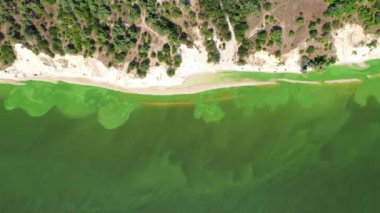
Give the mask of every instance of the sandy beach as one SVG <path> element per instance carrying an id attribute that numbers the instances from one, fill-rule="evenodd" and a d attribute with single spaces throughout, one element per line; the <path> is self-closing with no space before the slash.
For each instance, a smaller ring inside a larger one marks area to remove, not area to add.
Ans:
<path id="1" fill-rule="evenodd" d="M 208 83 L 199 85 L 185 86 L 183 82 L 188 82 L 191 77 L 202 74 L 214 74 L 227 71 L 250 72 L 291 73 L 301 73 L 299 62 L 301 57 L 297 48 L 279 58 L 264 51 L 257 52 L 253 55 L 249 56 L 247 65 L 241 66 L 237 64 L 236 59 L 238 44 L 234 34 L 230 42 L 226 42 L 226 48 L 221 51 L 221 61 L 217 64 L 211 64 L 207 62 L 207 53 L 201 40 L 195 41 L 195 48 L 190 48 L 181 44 L 180 51 L 183 58 L 183 62 L 176 72 L 175 76 L 170 77 L 166 74 L 167 66 L 152 66 L 145 78 L 140 78 L 134 74 L 128 73 L 125 69 L 108 68 L 101 62 L 93 58 L 85 58 L 81 56 L 70 55 L 50 57 L 42 53 L 37 55 L 20 44 L 15 45 L 17 59 L 13 64 L 0 72 L 0 83 L 17 84 L 21 82 L 32 80 L 54 82 L 63 81 L 68 83 L 97 86 L 129 93 L 160 95 L 191 94 L 219 88 L 246 86 L 258 86 L 276 84 L 276 81 L 263 82 L 253 81 Z M 366 35 L 361 27 L 357 25 L 347 25 L 333 34 L 338 64 L 361 64 L 367 60 L 380 58 L 380 45 L 376 48 L 369 48 L 365 43 L 375 39 L 380 43 L 380 39 L 374 35 Z M 277 81 L 284 81 L 294 83 L 320 84 L 318 82 L 302 82 L 285 79 L 277 79 Z"/>
<path id="2" fill-rule="evenodd" d="M 345 84 L 358 83 L 362 83 L 362 80 L 358 79 L 340 79 L 338 80 L 330 80 L 323 82 L 326 84 Z"/>

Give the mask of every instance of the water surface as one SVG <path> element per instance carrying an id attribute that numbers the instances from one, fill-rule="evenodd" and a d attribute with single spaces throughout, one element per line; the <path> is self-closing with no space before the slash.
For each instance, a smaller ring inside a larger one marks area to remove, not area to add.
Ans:
<path id="1" fill-rule="evenodd" d="M 28 82 L 25 86 L 0 85 L 1 108 L 0 117 L 0 212 L 379 212 L 380 182 L 380 79 L 367 77 L 379 73 L 378 61 L 372 61 L 366 70 L 358 70 L 354 68 L 339 67 L 322 74 L 315 73 L 308 76 L 285 75 L 275 77 L 311 81 L 354 78 L 361 79 L 362 83 L 312 85 L 281 82 L 278 86 L 252 87 L 223 89 L 199 94 L 162 97 L 127 94 L 93 87 L 58 83 Z M 252 75 L 242 74 L 244 78 L 267 80 L 274 78 L 269 74 Z M 226 73 L 223 78 L 231 79 L 237 76 Z"/>

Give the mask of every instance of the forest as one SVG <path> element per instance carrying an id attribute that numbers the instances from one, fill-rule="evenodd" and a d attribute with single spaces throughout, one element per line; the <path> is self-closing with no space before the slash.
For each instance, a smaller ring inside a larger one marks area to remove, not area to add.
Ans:
<path id="1" fill-rule="evenodd" d="M 230 42 L 232 34 L 229 29 L 228 19 L 233 27 L 236 39 L 239 44 L 238 56 L 240 65 L 246 63 L 246 57 L 257 51 L 264 50 L 271 50 L 276 56 L 280 57 L 284 48 L 284 37 L 296 37 L 297 31 L 284 29 L 279 23 L 275 16 L 265 15 L 267 28 L 259 31 L 251 37 L 246 36 L 249 29 L 248 19 L 261 17 L 263 13 L 269 14 L 275 5 L 269 0 L 198 0 L 195 8 L 186 0 L 157 2 L 156 0 L 34 0 L 27 1 L 5 0 L 0 2 L 0 67 L 10 66 L 16 58 L 13 46 L 19 42 L 36 53 L 42 52 L 51 56 L 58 55 L 70 54 L 101 58 L 104 63 L 109 66 L 117 66 L 129 63 L 128 72 L 136 72 L 139 76 L 144 77 L 151 66 L 163 63 L 169 66 L 168 75 L 174 75 L 176 68 L 180 66 L 182 61 L 181 55 L 178 51 L 180 45 L 186 45 L 193 48 L 194 40 L 193 31 L 194 27 L 198 27 L 204 40 L 203 44 L 208 52 L 208 62 L 213 63 L 218 63 L 220 59 L 220 50 L 224 48 L 216 45 L 215 36 L 222 42 Z M 326 51 L 331 49 L 330 32 L 346 22 L 355 21 L 359 22 L 368 30 L 378 27 L 380 23 L 380 0 L 325 0 L 328 8 L 320 19 L 312 20 L 305 20 L 302 14 L 294 16 L 294 24 L 299 27 L 308 26 L 309 30 L 309 40 L 313 40 L 321 44 L 308 46 L 302 53 L 306 62 L 301 66 L 317 64 L 320 68 L 322 55 L 316 55 L 322 48 Z M 328 57 L 326 64 L 332 62 L 333 58 Z M 312 63 L 316 57 L 319 63 Z M 331 20 L 326 23 L 325 19 Z"/>
<path id="2" fill-rule="evenodd" d="M 156 0 L 126 1 L 118 0 L 114 1 L 104 0 L 40 0 L 26 1 L 8 0 L 0 2 L 0 14 L 1 32 L 0 36 L 1 44 L 0 62 L 3 67 L 9 65 L 14 61 L 15 57 L 12 47 L 15 43 L 20 43 L 38 53 L 42 52 L 51 56 L 68 54 L 81 55 L 86 57 L 101 56 L 106 61 L 108 66 L 122 64 L 127 60 L 131 61 L 131 66 L 128 70 L 135 70 L 141 76 L 145 76 L 150 64 L 149 59 L 154 53 L 150 48 L 152 40 L 146 25 L 155 30 L 160 36 L 169 38 L 165 45 L 172 46 L 173 52 L 165 55 L 162 61 L 171 66 L 178 66 L 178 59 L 175 51 L 180 43 L 187 43 L 187 36 L 180 26 L 169 19 L 170 14 L 161 14 L 157 9 Z M 177 40 L 181 36 L 184 40 Z"/>

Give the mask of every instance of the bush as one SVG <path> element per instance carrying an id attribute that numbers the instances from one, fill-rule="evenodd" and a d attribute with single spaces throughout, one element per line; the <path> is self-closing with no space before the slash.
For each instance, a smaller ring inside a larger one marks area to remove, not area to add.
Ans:
<path id="1" fill-rule="evenodd" d="M 264 30 L 261 31 L 257 33 L 256 43 L 256 47 L 260 49 L 267 43 L 267 38 L 268 36 L 266 31 Z"/>
<path id="2" fill-rule="evenodd" d="M 265 4 L 264 2 L 263 8 L 268 11 L 269 10 L 273 9 L 272 8 L 272 4 L 270 2 L 266 2 Z"/>
<path id="3" fill-rule="evenodd" d="M 140 20 L 141 12 L 140 7 L 136 4 L 135 4 L 130 8 L 128 16 L 128 20 L 131 22 L 134 22 L 138 20 L 139 18 Z"/>
<path id="4" fill-rule="evenodd" d="M 0 47 L 0 60 L 1 66 L 6 66 L 10 65 L 15 61 L 16 57 L 16 56 L 11 45 L 6 44 L 1 46 Z"/>
<path id="5" fill-rule="evenodd" d="M 142 61 L 137 68 L 137 74 L 141 77 L 145 77 L 147 74 L 148 68 L 149 70 L 150 60 L 148 59 L 146 59 Z"/>
<path id="6" fill-rule="evenodd" d="M 318 35 L 318 31 L 316 30 L 310 30 L 309 33 L 312 38 L 314 38 Z"/>
<path id="7" fill-rule="evenodd" d="M 370 26 L 374 25 L 376 22 L 374 16 L 374 14 L 372 10 L 366 7 L 362 7 L 358 9 L 358 14 L 360 19 L 361 19 L 365 26 L 369 27 Z"/>
<path id="8" fill-rule="evenodd" d="M 289 31 L 289 35 L 288 33 L 289 37 L 294 37 L 295 36 L 295 32 L 293 30 Z"/>
<path id="9" fill-rule="evenodd" d="M 303 17 L 298 17 L 296 20 L 297 25 L 299 26 L 303 26 L 305 23 L 305 21 Z"/>
<path id="10" fill-rule="evenodd" d="M 248 55 L 250 46 L 250 43 L 246 38 L 239 47 L 238 51 L 239 61 L 240 64 L 244 64 L 246 63 L 245 59 Z"/>
<path id="11" fill-rule="evenodd" d="M 308 54 L 313 54 L 315 51 L 316 50 L 314 46 L 309 46 L 306 51 Z"/>
<path id="12" fill-rule="evenodd" d="M 337 29 L 341 27 L 339 26 L 341 26 L 339 21 L 338 20 L 334 20 L 332 23 L 332 28 Z"/>
<path id="13" fill-rule="evenodd" d="M 310 31 L 311 30 L 316 30 L 317 28 L 317 23 L 315 22 L 310 22 L 308 27 Z"/>
<path id="14" fill-rule="evenodd" d="M 306 56 L 302 56 L 300 65 L 301 67 L 301 71 L 304 72 L 307 70 L 310 64 L 310 59 Z"/>
<path id="15" fill-rule="evenodd" d="M 302 56 L 301 61 L 301 69 L 303 72 L 307 70 L 308 68 L 312 68 L 316 70 L 322 70 L 327 66 L 336 62 L 336 58 L 334 57 L 332 57 L 328 58 L 328 57 L 324 55 L 322 56 L 318 56 L 313 59 L 313 60 L 309 58 L 306 56 Z"/>
<path id="16" fill-rule="evenodd" d="M 326 23 L 322 26 L 323 36 L 328 36 L 330 34 L 331 30 L 332 30 L 331 25 L 330 23 Z"/>
<path id="17" fill-rule="evenodd" d="M 182 61 L 182 56 L 180 55 L 176 55 L 174 58 L 174 63 L 175 67 L 179 67 L 181 65 Z"/>
<path id="18" fill-rule="evenodd" d="M 1 31 L 0 34 L 0 42 L 2 42 L 3 41 L 5 37 L 3 33 Z"/>
<path id="19" fill-rule="evenodd" d="M 176 69 L 172 67 L 169 67 L 167 70 L 167 75 L 170 77 L 174 76 L 175 74 Z"/>
<path id="20" fill-rule="evenodd" d="M 280 58 L 282 56 L 282 52 L 279 50 L 278 49 L 275 53 L 275 57 Z"/>
<path id="21" fill-rule="evenodd" d="M 212 40 L 206 40 L 205 43 L 206 49 L 208 53 L 208 62 L 213 63 L 218 63 L 220 60 L 220 54 L 215 42 Z"/>
<path id="22" fill-rule="evenodd" d="M 234 29 L 235 33 L 236 40 L 239 42 L 242 42 L 244 38 L 245 34 L 245 33 L 248 29 L 248 25 L 247 22 L 243 21 L 245 22 L 240 22 L 236 25 Z"/>
<path id="23" fill-rule="evenodd" d="M 360 0 L 329 0 L 326 1 L 329 5 L 327 10 L 324 15 L 328 17 L 332 17 L 338 20 L 351 19 L 359 18 L 363 24 L 367 29 L 374 26 L 378 26 L 380 19 L 378 21 L 376 12 L 379 12 L 379 0 L 372 0 L 368 1 Z"/>
<path id="24" fill-rule="evenodd" d="M 282 28 L 279 26 L 274 26 L 271 31 L 271 36 L 270 34 L 272 41 L 273 39 L 273 42 L 279 46 L 282 44 Z"/>
<path id="25" fill-rule="evenodd" d="M 367 48 L 368 47 L 372 49 L 376 48 L 377 46 L 377 40 L 373 40 L 367 44 Z"/>

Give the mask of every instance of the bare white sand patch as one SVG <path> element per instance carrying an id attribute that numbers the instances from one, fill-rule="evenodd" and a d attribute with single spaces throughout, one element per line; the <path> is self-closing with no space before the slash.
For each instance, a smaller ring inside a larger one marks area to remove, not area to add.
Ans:
<path id="1" fill-rule="evenodd" d="M 19 84 L 24 81 L 33 80 L 51 82 L 55 83 L 61 81 L 77 84 L 86 85 L 90 85 L 120 91 L 131 93 L 162 95 L 185 94 L 191 94 L 213 89 L 229 87 L 270 85 L 274 82 L 258 82 L 254 81 L 236 82 L 224 82 L 195 85 L 190 88 L 182 88 L 181 86 L 187 77 L 197 72 L 184 73 L 180 75 L 181 73 L 174 77 L 169 77 L 166 73 L 166 66 L 151 67 L 148 75 L 144 78 L 140 78 L 132 74 L 128 74 L 124 69 L 120 70 L 113 68 L 108 68 L 101 62 L 93 58 L 85 58 L 81 56 L 75 56 L 71 55 L 59 56 L 52 58 L 42 53 L 37 55 L 30 50 L 18 43 L 15 47 L 17 58 L 13 65 L 0 72 L 1 83 Z"/>
<path id="2" fill-rule="evenodd" d="M 13 80 L 7 79 L 0 79 L 0 84 L 6 84 L 19 85 L 23 85 L 24 83 L 20 81 Z"/>
<path id="3" fill-rule="evenodd" d="M 349 24 L 344 27 L 334 32 L 333 33 L 335 49 L 336 49 L 337 61 L 338 64 L 351 64 L 356 63 L 361 64 L 363 61 L 380 58 L 380 37 L 372 34 L 365 34 L 365 33 L 362 27 L 358 25 Z M 368 44 L 373 41 L 377 41 L 377 47 L 369 47 Z"/>
<path id="4" fill-rule="evenodd" d="M 358 79 L 341 79 L 337 80 L 329 80 L 324 82 L 324 83 L 329 84 L 343 84 L 358 83 L 362 83 L 362 80 Z"/>
<path id="5" fill-rule="evenodd" d="M 261 72 L 284 73 L 301 73 L 301 69 L 299 63 L 300 59 L 299 50 L 295 49 L 287 54 L 283 55 L 282 58 L 277 58 L 265 51 L 260 51 L 249 57 L 246 65 L 238 65 L 234 56 L 236 53 L 229 45 L 232 41 L 226 43 L 226 49 L 220 51 L 221 55 L 221 59 L 220 63 L 215 64 L 207 62 L 207 52 L 201 42 L 198 41 L 194 44 L 199 48 L 189 48 L 182 44 L 180 48 L 183 60 L 181 65 L 176 72 L 176 77 L 183 79 L 193 74 L 205 72 L 210 73 L 215 73 L 229 71 Z"/>
<path id="6" fill-rule="evenodd" d="M 220 62 L 215 64 L 213 63 L 208 63 L 207 58 L 207 52 L 203 44 L 203 39 L 195 40 L 195 48 L 189 48 L 184 45 L 180 45 L 180 51 L 182 55 L 183 61 L 176 73 L 180 78 L 196 73 L 203 72 L 214 73 L 228 71 L 262 72 L 283 73 L 301 73 L 300 61 L 301 57 L 299 53 L 299 48 L 295 49 L 279 58 L 278 58 L 266 51 L 260 51 L 248 57 L 246 65 L 239 65 L 237 53 L 238 53 L 239 44 L 236 39 L 234 31 L 228 17 L 226 18 L 231 34 L 231 40 L 225 43 L 225 49 L 219 49 L 220 53 Z M 223 43 L 215 37 L 213 37 L 218 47 Z M 199 33 L 199 29 L 195 31 Z"/>
<path id="7" fill-rule="evenodd" d="M 92 81 L 114 84 L 114 85 L 121 86 L 135 87 L 137 88 L 155 86 L 173 86 L 182 84 L 182 80 L 177 78 L 170 78 L 166 73 L 166 67 L 162 66 L 157 67 L 157 66 L 152 67 L 146 78 L 140 78 L 134 74 L 128 74 L 125 68 L 123 69 L 108 68 L 101 62 L 93 58 L 85 58 L 82 56 L 72 56 L 74 55 L 57 56 L 53 58 L 42 53 L 38 55 L 35 54 L 30 50 L 24 47 L 20 44 L 16 44 L 15 49 L 17 58 L 13 65 L 0 72 L 0 78 L 19 81 L 32 80 L 38 77 L 54 77 L 58 79 L 63 78 L 76 78 L 85 77 Z"/>
<path id="8" fill-rule="evenodd" d="M 166 1 L 170 1 L 168 0 L 157 0 L 157 3 L 161 4 Z"/>
<path id="9" fill-rule="evenodd" d="M 228 25 L 229 30 L 231 33 L 231 39 L 230 41 L 225 43 L 225 47 L 222 51 L 221 49 L 221 60 L 220 60 L 222 64 L 225 63 L 235 63 L 239 46 L 240 46 L 236 39 L 235 32 L 234 34 L 234 29 L 232 25 L 228 16 L 226 16 L 226 20 Z M 222 43 L 220 42 L 219 42 L 217 43 Z"/>

